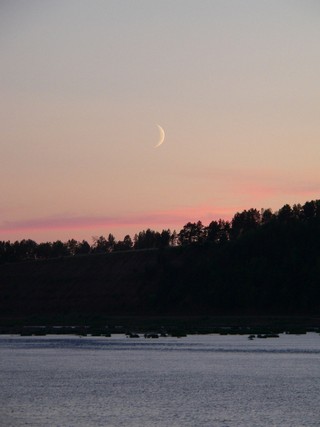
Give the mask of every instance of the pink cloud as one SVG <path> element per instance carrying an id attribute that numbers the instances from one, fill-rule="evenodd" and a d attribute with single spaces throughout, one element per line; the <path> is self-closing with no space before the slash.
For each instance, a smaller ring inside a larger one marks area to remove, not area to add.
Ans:
<path id="1" fill-rule="evenodd" d="M 189 221 L 209 221 L 220 218 L 228 218 L 235 212 L 235 208 L 215 208 L 208 206 L 203 206 L 195 208 L 187 207 L 169 211 L 162 211 L 150 212 L 139 215 L 140 214 L 128 215 L 127 217 L 117 216 L 88 216 L 84 217 L 76 216 L 35 218 L 35 219 L 12 221 L 4 221 L 0 227 L 0 232 L 5 233 L 23 231 L 52 230 L 64 230 L 87 229 L 99 227 L 107 227 L 122 228 L 128 226 L 134 226 L 147 228 L 150 227 L 160 226 L 164 228 L 169 228 L 178 224 L 182 226 Z"/>
<path id="2" fill-rule="evenodd" d="M 310 197 L 312 198 L 319 193 L 320 186 L 316 185 L 310 185 L 302 183 L 281 183 L 278 185 L 264 185 L 266 184 L 258 185 L 253 185 L 247 184 L 244 189 L 243 192 L 258 201 L 258 200 L 280 196 Z"/>
<path id="3" fill-rule="evenodd" d="M 278 184 L 274 182 L 266 183 L 244 178 L 235 181 L 232 187 L 232 192 L 234 196 L 234 203 L 226 207 L 222 206 L 224 199 L 223 195 L 219 194 L 220 206 L 209 203 L 193 207 L 187 206 L 169 210 L 149 212 L 115 216 L 81 216 L 63 215 L 12 221 L 3 221 L 0 225 L 0 233 L 10 235 L 18 233 L 25 234 L 44 232 L 62 232 L 78 230 L 82 232 L 100 229 L 108 229 L 112 232 L 133 229 L 137 232 L 143 229 L 151 228 L 159 230 L 169 228 L 179 230 L 188 222 L 194 222 L 200 220 L 206 225 L 213 220 L 223 219 L 230 220 L 236 212 L 251 208 L 270 208 L 277 209 L 294 198 L 294 202 L 299 202 L 297 198 L 302 197 L 307 200 L 316 199 L 319 192 L 319 187 L 316 183 L 312 183 L 283 181 Z M 284 203 L 278 205 L 274 206 L 275 200 L 280 200 Z M 299 203 L 305 203 L 301 199 Z M 227 198 L 230 199 L 230 193 Z"/>
<path id="4" fill-rule="evenodd" d="M 303 176 L 288 174 L 279 171 L 263 169 L 257 170 L 243 170 L 239 169 L 221 170 L 218 169 L 213 171 L 208 170 L 193 177 L 200 178 L 211 184 L 216 183 L 216 189 L 223 188 L 223 191 L 227 193 L 230 199 L 230 193 L 243 194 L 256 197 L 258 199 L 282 195 L 282 196 L 313 197 L 318 196 L 320 189 L 320 182 L 318 174 L 310 173 L 310 176 L 303 175 Z"/>

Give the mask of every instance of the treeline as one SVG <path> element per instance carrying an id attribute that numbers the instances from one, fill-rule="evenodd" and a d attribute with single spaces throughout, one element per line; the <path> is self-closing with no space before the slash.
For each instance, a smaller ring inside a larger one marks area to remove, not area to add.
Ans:
<path id="1" fill-rule="evenodd" d="M 168 247 L 205 244 L 224 245 L 236 241 L 247 234 L 266 227 L 276 230 L 277 226 L 299 224 L 320 223 L 320 200 L 307 201 L 304 205 L 296 204 L 291 207 L 288 203 L 276 212 L 269 209 L 251 209 L 236 213 L 231 221 L 220 220 L 211 222 L 208 226 L 203 225 L 201 221 L 195 222 L 188 222 L 178 233 L 169 229 L 158 232 L 150 229 L 144 230 L 135 235 L 133 239 L 127 234 L 123 240 L 117 241 L 112 233 L 106 238 L 102 236 L 93 238 L 93 243 L 89 244 L 86 240 L 79 241 L 72 239 L 65 242 L 60 241 L 37 243 L 30 239 L 12 242 L 8 241 L 0 241 L 0 262 L 12 262 L 39 259 L 45 259 L 69 256 L 83 255 L 145 249 L 158 249 Z"/>

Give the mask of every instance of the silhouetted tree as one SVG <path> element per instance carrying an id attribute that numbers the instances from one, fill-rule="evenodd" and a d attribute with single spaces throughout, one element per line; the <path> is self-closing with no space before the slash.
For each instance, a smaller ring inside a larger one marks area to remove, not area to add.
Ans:
<path id="1" fill-rule="evenodd" d="M 162 231 L 159 235 L 157 247 L 162 248 L 169 246 L 171 235 L 171 233 L 169 229 L 165 230 L 162 230 Z"/>
<path id="2" fill-rule="evenodd" d="M 121 240 L 115 243 L 114 248 L 115 251 L 124 251 L 131 250 L 133 245 L 133 243 L 130 236 L 128 235 L 127 234 L 124 238 L 124 239 L 122 242 Z"/>
<path id="3" fill-rule="evenodd" d="M 15 257 L 13 246 L 10 241 L 2 241 L 1 244 L 1 258 L 3 262 L 11 261 L 15 261 L 16 260 Z"/>
<path id="4" fill-rule="evenodd" d="M 315 200 L 308 202 L 307 202 L 303 205 L 302 209 L 304 217 L 304 218 L 308 220 L 316 218 L 320 218 L 320 200 Z"/>
<path id="5" fill-rule="evenodd" d="M 218 222 L 219 221 L 212 221 L 207 228 L 206 234 L 207 234 L 206 240 L 210 242 L 216 243 L 219 242 L 220 238 L 220 226 Z"/>
<path id="6" fill-rule="evenodd" d="M 107 242 L 107 250 L 108 252 L 112 252 L 114 249 L 115 243 L 116 245 L 116 240 L 114 236 L 110 233 L 109 232 L 108 238 L 106 244 Z"/>
<path id="7" fill-rule="evenodd" d="M 92 250 L 94 253 L 104 253 L 108 251 L 108 243 L 104 236 L 99 236 L 101 237 L 93 237 L 93 241 Z"/>
<path id="8" fill-rule="evenodd" d="M 174 230 L 171 235 L 170 237 L 170 241 L 169 242 L 170 246 L 174 246 L 173 247 L 178 245 L 179 244 L 178 235 L 176 231 L 177 230 Z"/>
<path id="9" fill-rule="evenodd" d="M 291 206 L 288 204 L 286 204 L 278 211 L 277 216 L 278 221 L 283 222 L 287 222 L 293 219 L 294 217 L 294 215 Z"/>
<path id="10" fill-rule="evenodd" d="M 261 209 L 261 224 L 266 224 L 270 222 L 271 220 L 275 218 L 274 214 L 273 214 L 271 209 L 269 208 L 267 209 Z"/>
<path id="11" fill-rule="evenodd" d="M 159 238 L 160 234 L 150 229 L 148 229 L 140 232 L 134 236 L 134 247 L 135 249 L 139 249 L 156 248 L 157 246 L 157 241 Z"/>
<path id="12" fill-rule="evenodd" d="M 132 239 L 131 239 L 130 235 L 126 235 L 124 238 L 123 242 L 125 246 L 127 249 L 131 249 L 133 245 Z"/>
<path id="13" fill-rule="evenodd" d="M 231 230 L 231 234 L 232 238 L 237 238 L 243 234 L 253 230 L 257 228 L 260 224 L 261 219 L 260 212 L 256 209 L 249 209 L 248 211 L 246 210 L 240 213 L 236 213 L 233 218 L 231 224 L 232 229 Z"/>
<path id="14" fill-rule="evenodd" d="M 80 243 L 73 239 L 67 241 L 66 245 L 69 255 L 75 256 L 73 255 L 77 254 L 78 248 Z"/>
<path id="15" fill-rule="evenodd" d="M 76 250 L 76 254 L 78 255 L 83 254 L 89 254 L 91 250 L 91 248 L 89 244 L 86 240 L 81 241 L 83 242 L 78 243 Z"/>
<path id="16" fill-rule="evenodd" d="M 59 240 L 56 241 L 52 243 L 51 252 L 51 256 L 54 257 L 60 257 L 68 255 L 68 249 L 66 244 Z"/>
<path id="17" fill-rule="evenodd" d="M 48 242 L 39 243 L 36 249 L 36 254 L 37 258 L 48 258 L 52 256 L 52 244 Z"/>
<path id="18" fill-rule="evenodd" d="M 205 233 L 205 229 L 201 221 L 199 221 L 195 223 L 188 222 L 179 233 L 178 235 L 180 244 L 185 245 L 195 243 L 201 243 L 204 241 Z"/>
<path id="19" fill-rule="evenodd" d="M 229 241 L 230 240 L 231 226 L 230 222 L 229 221 L 225 221 L 220 219 L 218 222 L 219 223 L 220 231 L 219 243 L 223 244 Z"/>

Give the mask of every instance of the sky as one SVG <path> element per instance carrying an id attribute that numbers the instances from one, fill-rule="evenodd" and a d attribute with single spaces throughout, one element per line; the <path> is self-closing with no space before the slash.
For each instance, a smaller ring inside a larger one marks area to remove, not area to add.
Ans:
<path id="1" fill-rule="evenodd" d="M 276 211 L 286 203 L 293 204 L 319 199 L 320 181 L 320 4 L 317 0 L 0 0 L 0 240 L 12 241 L 31 238 L 37 242 L 74 239 L 91 241 L 94 236 L 113 234 L 118 240 L 148 228 L 155 230 L 169 229 L 178 231 L 188 222 L 201 220 L 206 226 L 214 219 L 231 219 L 235 213 L 252 208 L 270 208 Z M 165 130 L 165 141 L 156 148 L 160 138 L 158 124 Z"/>

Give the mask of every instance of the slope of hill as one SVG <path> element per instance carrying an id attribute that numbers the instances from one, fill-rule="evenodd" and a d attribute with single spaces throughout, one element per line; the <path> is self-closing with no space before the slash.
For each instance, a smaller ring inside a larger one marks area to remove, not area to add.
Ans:
<path id="1" fill-rule="evenodd" d="M 55 317 L 69 314 L 95 316 L 148 316 L 153 315 L 166 316 L 271 315 L 320 315 L 320 231 L 319 220 L 311 223 L 295 222 L 288 224 L 270 224 L 248 233 L 237 239 L 223 244 L 200 244 L 160 249 L 122 252 L 99 255 L 78 256 L 47 260 L 0 264 L 0 319 L 15 319 L 33 316 Z"/>

